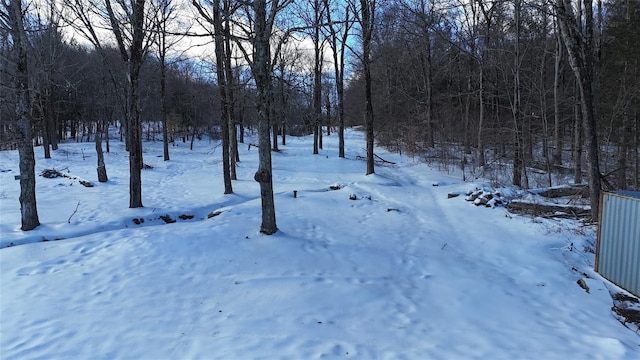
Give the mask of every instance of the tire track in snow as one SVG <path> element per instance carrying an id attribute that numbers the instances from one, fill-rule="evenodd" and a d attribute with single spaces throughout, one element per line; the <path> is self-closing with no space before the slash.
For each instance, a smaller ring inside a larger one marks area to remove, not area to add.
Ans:
<path id="1" fill-rule="evenodd" d="M 413 315 L 423 307 L 425 299 L 417 297 L 420 288 L 428 285 L 429 279 L 433 276 L 427 268 L 429 259 L 426 249 L 434 246 L 429 241 L 428 236 L 432 231 L 430 227 L 434 220 L 421 217 L 417 207 L 425 203 L 433 203 L 434 196 L 428 188 L 418 194 L 414 189 L 421 184 L 414 181 L 405 179 L 413 179 L 401 167 L 394 167 L 393 174 L 386 168 L 374 176 L 372 184 L 357 183 L 354 188 L 371 196 L 370 206 L 377 209 L 363 221 L 363 227 L 373 227 L 372 232 L 386 231 L 379 228 L 380 220 L 380 215 L 393 217 L 389 224 L 389 232 L 388 240 L 393 243 L 387 246 L 401 247 L 400 255 L 394 259 L 395 266 L 402 270 L 396 272 L 403 275 L 393 280 L 394 315 L 398 329 L 406 333 L 415 335 L 423 331 L 426 325 L 420 323 L 425 321 Z M 389 187 L 397 187 L 398 191 L 393 191 L 393 195 L 389 197 Z"/>

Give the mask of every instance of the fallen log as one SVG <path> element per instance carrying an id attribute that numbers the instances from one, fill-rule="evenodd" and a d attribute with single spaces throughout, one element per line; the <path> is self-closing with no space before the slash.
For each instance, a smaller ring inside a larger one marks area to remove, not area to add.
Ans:
<path id="1" fill-rule="evenodd" d="M 533 190 L 529 191 L 534 194 L 549 198 L 554 198 L 570 196 L 579 196 L 583 198 L 589 198 L 589 187 L 585 184 L 575 184 L 577 185 L 563 186 L 541 189 Z"/>
<path id="2" fill-rule="evenodd" d="M 43 177 L 52 179 L 53 178 L 62 177 L 77 181 L 82 185 L 86 187 L 93 187 L 94 185 L 90 181 L 82 179 L 78 177 L 65 174 L 55 169 L 46 169 L 42 171 L 41 176 Z"/>
<path id="3" fill-rule="evenodd" d="M 532 203 L 516 201 L 512 201 L 505 206 L 509 211 L 520 214 L 524 214 L 536 216 L 551 217 L 562 217 L 560 218 L 572 217 L 577 219 L 590 216 L 590 209 L 581 207 L 556 205 L 550 204 Z"/>

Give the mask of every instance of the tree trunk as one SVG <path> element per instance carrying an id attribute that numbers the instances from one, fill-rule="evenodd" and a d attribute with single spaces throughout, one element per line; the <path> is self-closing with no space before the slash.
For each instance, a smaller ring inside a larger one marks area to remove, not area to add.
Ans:
<path id="1" fill-rule="evenodd" d="M 280 123 L 275 113 L 277 111 L 276 109 L 272 109 L 272 113 L 270 117 L 272 125 L 271 127 L 272 137 L 271 136 L 272 144 L 272 150 L 277 152 L 279 151 L 278 142 L 278 132 L 280 127 Z M 272 105 L 274 99 L 271 99 L 270 102 Z"/>
<path id="2" fill-rule="evenodd" d="M 640 117 L 637 111 L 635 111 L 633 117 L 634 115 L 634 121 L 631 122 L 634 124 L 634 148 L 636 149 L 640 148 Z M 634 185 L 635 189 L 638 190 L 640 189 L 640 154 L 637 150 L 634 151 L 635 157 L 635 164 Z"/>
<path id="3" fill-rule="evenodd" d="M 591 0 L 584 0 L 585 17 L 585 28 L 582 34 L 578 31 L 580 22 L 576 21 L 570 0 L 558 0 L 557 7 L 558 19 L 562 36 L 567 50 L 570 65 L 575 75 L 580 95 L 580 102 L 584 127 L 587 156 L 587 163 L 590 192 L 591 216 L 594 221 L 598 218 L 599 198 L 601 188 L 596 123 L 594 112 L 593 85 L 593 9 Z"/>
<path id="4" fill-rule="evenodd" d="M 331 12 L 328 0 L 324 0 L 325 5 L 325 9 L 327 16 L 327 20 L 330 33 L 330 45 L 332 49 L 333 58 L 337 100 L 337 107 L 336 111 L 339 124 L 338 132 L 339 140 L 339 157 L 343 158 L 345 157 L 344 140 L 345 121 L 344 120 L 344 57 L 347 39 L 349 32 L 349 6 L 345 7 L 345 17 L 344 19 L 346 27 L 343 32 L 340 47 L 338 47 L 338 35 L 331 17 Z"/>
<path id="5" fill-rule="evenodd" d="M 512 185 L 522 187 L 522 180 L 524 164 L 523 133 L 523 123 L 521 107 L 520 60 L 520 9 L 521 5 L 520 0 L 515 0 L 515 31 L 516 29 L 514 56 L 514 91 L 512 108 L 514 124 L 514 153 L 513 170 Z"/>
<path id="6" fill-rule="evenodd" d="M 582 116 L 579 103 L 579 100 L 576 100 L 574 107 L 574 120 L 573 143 L 573 150 L 574 172 L 574 183 L 578 184 L 582 182 L 582 149 L 583 141 L 582 120 Z M 576 98 L 580 97 L 579 93 L 575 93 Z"/>
<path id="7" fill-rule="evenodd" d="M 228 133 L 230 150 L 229 165 L 230 176 L 231 180 L 237 180 L 236 164 L 239 159 L 238 145 L 235 118 L 234 78 L 231 60 L 232 56 L 232 50 L 230 40 L 230 16 L 231 18 L 230 9 L 231 5 L 229 0 L 225 0 L 224 5 L 225 25 L 224 29 L 225 39 L 225 64 L 226 86 L 227 109 L 228 121 Z"/>
<path id="8" fill-rule="evenodd" d="M 104 132 L 104 138 L 106 146 L 106 152 L 109 153 L 110 153 L 110 147 L 109 130 L 110 122 L 111 121 L 107 120 L 103 130 Z M 109 119 L 113 116 L 111 114 L 108 119 Z"/>
<path id="9" fill-rule="evenodd" d="M 160 101 L 161 105 L 162 127 L 163 149 L 163 161 L 170 161 L 169 150 L 169 145 L 167 117 L 168 117 L 167 111 L 166 86 L 166 41 L 167 31 L 161 31 L 159 35 L 160 43 L 159 47 L 160 49 Z M 165 22 L 161 25 L 164 26 Z"/>
<path id="10" fill-rule="evenodd" d="M 245 134 L 244 117 L 244 108 L 241 104 L 238 111 L 239 135 L 239 142 L 243 144 L 245 143 L 244 134 Z"/>
<path id="11" fill-rule="evenodd" d="M 421 0 L 418 16 L 420 16 L 421 20 L 420 25 L 424 41 L 423 50 L 420 54 L 421 69 L 422 71 L 423 86 L 425 91 L 425 101 L 426 105 L 425 114 L 425 122 L 424 126 L 425 130 L 425 145 L 428 147 L 434 147 L 435 143 L 434 137 L 433 112 L 434 103 L 433 98 L 433 73 L 432 50 L 432 43 L 430 31 L 430 21 L 426 2 L 425 0 Z"/>
<path id="12" fill-rule="evenodd" d="M 53 136 L 51 130 L 56 128 L 51 124 L 55 121 L 54 114 L 54 110 L 52 85 L 53 84 L 49 83 L 45 85 L 46 87 L 45 94 L 46 108 L 43 112 L 44 118 L 44 123 L 42 127 L 43 146 L 44 154 L 44 159 L 51 159 L 51 139 Z"/>
<path id="13" fill-rule="evenodd" d="M 466 94 L 464 97 L 464 154 L 471 154 L 471 145 L 472 141 L 470 120 L 471 112 L 471 105 L 472 83 L 472 75 L 470 71 L 467 77 L 466 86 Z M 462 94 L 464 93 L 461 89 L 458 93 Z M 468 69 L 471 70 L 471 67 Z"/>
<path id="14" fill-rule="evenodd" d="M 563 46 L 560 34 L 556 34 L 556 47 L 554 69 L 554 135 L 553 133 L 554 149 L 552 163 L 555 166 L 562 166 L 562 159 L 563 141 L 561 129 L 562 129 L 562 122 L 560 108 L 560 91 L 563 57 Z"/>
<path id="15" fill-rule="evenodd" d="M 145 0 L 135 0 L 132 18 L 133 35 L 130 49 L 129 70 L 129 92 L 128 123 L 127 136 L 129 140 L 130 198 L 130 208 L 143 207 L 142 200 L 141 171 L 143 164 L 141 131 L 140 114 L 140 105 L 139 82 L 140 72 L 143 60 L 144 19 L 145 19 L 144 9 L 145 5 Z"/>
<path id="16" fill-rule="evenodd" d="M 281 124 L 282 138 L 282 145 L 286 145 L 286 107 L 287 99 L 285 95 L 285 81 L 284 77 L 285 69 L 285 62 L 281 61 L 279 65 L 280 77 L 278 80 L 278 88 L 277 92 L 278 98 L 277 114 L 279 121 L 277 121 Z"/>
<path id="17" fill-rule="evenodd" d="M 363 52 L 362 56 L 365 84 L 365 99 L 366 105 L 365 114 L 366 136 L 366 175 L 375 173 L 374 164 L 374 118 L 372 102 L 372 87 L 371 60 L 370 56 L 371 52 L 371 47 L 373 23 L 373 12 L 372 3 L 368 0 L 360 0 L 361 8 L 361 17 Z"/>
<path id="18" fill-rule="evenodd" d="M 267 11 L 266 0 L 255 0 L 252 5 L 255 15 L 255 32 L 253 60 L 253 69 L 256 86 L 259 146 L 259 166 L 254 178 L 260 185 L 262 212 L 262 220 L 260 232 L 270 235 L 277 231 L 273 188 L 271 151 L 270 147 L 269 102 L 271 89 L 270 46 L 271 27 L 267 21 Z"/>
<path id="19" fill-rule="evenodd" d="M 97 174 L 99 182 L 107 182 L 108 179 L 102 146 L 102 136 L 103 132 L 100 124 L 98 122 L 95 137 L 95 145 L 97 156 Z"/>
<path id="20" fill-rule="evenodd" d="M 626 175 L 628 164 L 628 149 L 632 149 L 630 146 L 631 143 L 630 138 L 633 130 L 631 125 L 630 116 L 633 115 L 626 112 L 622 116 L 622 125 L 619 131 L 617 146 L 618 150 L 617 161 L 617 170 L 615 178 L 615 183 L 617 188 L 623 190 L 627 189 L 627 180 Z M 626 82 L 629 77 L 628 74 L 628 62 L 625 61 L 621 87 L 621 93 L 626 94 L 628 90 L 627 89 Z"/>
<path id="21" fill-rule="evenodd" d="M 221 112 L 220 121 L 221 125 L 223 177 L 224 181 L 224 194 L 228 194 L 233 193 L 230 170 L 230 149 L 229 126 L 229 113 L 228 90 L 226 84 L 226 78 L 225 65 L 226 57 L 224 51 L 225 50 L 223 27 L 221 15 L 221 0 L 214 0 L 212 4 L 213 6 L 214 38 L 215 44 L 216 72 L 220 94 L 220 102 Z"/>
<path id="22" fill-rule="evenodd" d="M 313 99 L 313 109 L 314 113 L 313 126 L 313 154 L 319 154 L 320 128 L 322 112 L 321 106 L 322 98 L 321 91 L 322 71 L 321 62 L 322 62 L 320 45 L 320 21 L 321 23 L 320 15 L 321 13 L 319 5 L 319 0 L 314 0 L 314 34 L 313 38 L 314 50 L 314 76 Z"/>
<path id="23" fill-rule="evenodd" d="M 26 231 L 31 230 L 40 225 L 37 211 L 35 187 L 36 183 L 35 168 L 35 157 L 33 145 L 32 120 L 30 116 L 30 109 L 28 53 L 28 39 L 24 27 L 22 5 L 20 0 L 10 0 L 8 10 L 7 8 L 10 26 L 10 32 L 13 39 L 13 45 L 15 53 L 15 73 L 14 84 L 16 95 L 15 113 L 16 117 L 16 128 L 19 158 L 20 180 L 20 191 L 19 200 L 21 207 L 21 230 Z"/>

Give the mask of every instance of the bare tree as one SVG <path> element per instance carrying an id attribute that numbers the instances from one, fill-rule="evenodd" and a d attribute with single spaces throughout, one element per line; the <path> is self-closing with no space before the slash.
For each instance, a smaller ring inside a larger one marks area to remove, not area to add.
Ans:
<path id="1" fill-rule="evenodd" d="M 335 81 L 337 100 L 337 113 L 339 124 L 339 157 L 345 158 L 344 141 L 345 118 L 344 105 L 344 80 L 345 58 L 345 50 L 347 46 L 347 41 L 351 27 L 353 23 L 351 16 L 351 7 L 348 2 L 344 7 L 344 18 L 340 19 L 341 26 L 332 19 L 332 12 L 330 0 L 324 0 L 327 23 L 327 27 L 329 31 L 329 44 L 332 50 L 334 67 Z"/>
<path id="2" fill-rule="evenodd" d="M 178 7 L 173 0 L 153 0 L 155 11 L 154 25 L 156 32 L 155 40 L 157 48 L 160 68 L 160 97 L 162 124 L 163 146 L 163 157 L 164 161 L 170 160 L 169 147 L 169 140 L 167 118 L 168 118 L 166 81 L 167 75 L 167 57 L 170 50 L 180 41 L 185 37 L 179 34 L 180 30 L 176 31 L 171 28 L 178 20 Z M 182 29 L 181 32 L 187 32 L 189 29 Z"/>
<path id="3" fill-rule="evenodd" d="M 32 36 L 32 47 L 30 65 L 32 69 L 30 77 L 32 81 L 31 90 L 34 122 L 39 123 L 43 142 L 44 159 L 51 158 L 51 150 L 57 150 L 57 145 L 55 99 L 64 68 L 64 56 L 66 44 L 64 43 L 59 14 L 56 10 L 54 1 L 44 2 L 40 8 L 40 3 L 34 5 L 34 9 L 38 20 L 37 29 Z"/>
<path id="4" fill-rule="evenodd" d="M 253 178 L 260 184 L 262 211 L 262 221 L 260 232 L 270 235 L 277 231 L 273 186 L 270 132 L 270 104 L 272 88 L 273 58 L 276 58 L 283 45 L 281 40 L 275 47 L 275 55 L 272 59 L 271 41 L 277 16 L 284 8 L 294 1 L 292 0 L 253 0 L 244 6 L 249 26 L 245 26 L 244 31 L 245 35 L 244 39 L 236 38 L 238 47 L 251 67 L 256 87 L 256 108 L 258 117 L 259 157 L 259 166 Z M 252 47 L 251 52 L 246 48 L 243 40 L 251 43 Z M 285 40 L 288 35 L 286 34 L 280 38 Z"/>
<path id="5" fill-rule="evenodd" d="M 226 71 L 227 61 L 225 37 L 228 37 L 224 27 L 223 12 L 226 17 L 226 7 L 221 0 L 214 0 L 198 1 L 194 0 L 192 3 L 205 23 L 210 25 L 214 28 L 208 31 L 214 40 L 216 76 L 217 80 L 220 99 L 220 117 L 222 144 L 222 157 L 223 171 L 224 193 L 227 194 L 233 193 L 232 187 L 230 165 L 230 146 L 229 125 L 230 120 L 229 113 L 232 110 L 229 98 L 231 91 L 227 85 L 227 78 L 228 72 Z M 205 25 L 200 19 L 196 19 L 201 25 Z"/>
<path id="6" fill-rule="evenodd" d="M 28 56 L 29 43 L 25 29 L 22 4 L 22 0 L 1 0 L 4 10 L 0 10 L 0 26 L 8 29 L 13 42 L 15 69 L 13 82 L 15 94 L 15 122 L 11 123 L 17 139 L 19 156 L 20 182 L 21 227 L 23 231 L 31 230 L 40 225 L 37 211 L 35 187 L 36 183 L 35 170 L 35 157 L 33 147 L 32 121 L 30 115 L 29 75 Z"/>
<path id="7" fill-rule="evenodd" d="M 143 164 L 141 128 L 140 87 L 140 74 L 145 54 L 150 44 L 148 37 L 151 19 L 146 16 L 146 0 L 134 0 L 130 2 L 126 2 L 107 0 L 97 3 L 84 0 L 71 0 L 64 3 L 68 12 L 67 21 L 71 24 L 93 44 L 99 53 L 106 58 L 102 39 L 95 30 L 99 27 L 103 27 L 109 30 L 113 36 L 123 64 L 127 65 L 126 108 L 126 119 L 125 124 L 126 142 L 129 153 L 129 171 L 130 175 L 129 188 L 130 195 L 129 208 L 143 207 L 142 196 L 141 171 Z M 104 23 L 95 24 L 96 19 Z"/>
<path id="8" fill-rule="evenodd" d="M 591 216 L 594 220 L 598 218 L 599 198 L 601 187 L 601 176 L 599 168 L 598 140 L 597 138 L 596 121 L 594 113 L 593 80 L 593 9 L 591 0 L 584 0 L 584 30 L 581 29 L 581 24 L 577 20 L 570 0 L 558 0 L 556 9 L 560 33 L 567 50 L 568 59 L 575 76 L 580 95 L 580 105 L 584 127 L 587 155 L 587 161 L 591 209 Z"/>

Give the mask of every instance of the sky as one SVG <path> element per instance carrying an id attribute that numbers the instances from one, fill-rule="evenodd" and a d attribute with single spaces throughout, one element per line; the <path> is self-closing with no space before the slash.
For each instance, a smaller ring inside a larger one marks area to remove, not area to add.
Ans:
<path id="1" fill-rule="evenodd" d="M 144 143 L 144 162 L 153 168 L 143 170 L 143 208 L 128 209 L 128 158 L 123 144 L 112 138 L 111 152 L 104 155 L 110 181 L 97 183 L 94 143 L 63 142 L 50 159 L 43 159 L 41 148 L 36 148 L 36 173 L 55 168 L 70 177 L 37 178 L 37 197 L 41 226 L 30 232 L 20 232 L 16 151 L 0 151 L 0 359 L 552 359 L 640 359 L 640 337 L 634 325 L 624 326 L 612 312 L 612 294 L 623 291 L 593 272 L 595 228 L 569 220 L 533 218 L 511 214 L 501 207 L 475 207 L 463 195 L 477 188 L 491 190 L 489 180 L 462 181 L 461 176 L 445 174 L 413 158 L 376 148 L 376 154 L 393 163 L 377 164 L 376 173 L 366 177 L 364 134 L 349 128 L 346 134 L 346 159 L 338 158 L 337 135 L 324 136 L 324 149 L 313 156 L 312 137 L 287 137 L 287 145 L 273 153 L 275 204 L 279 231 L 270 237 L 260 233 L 260 188 L 252 177 L 257 168 L 257 148 L 242 145 L 233 195 L 224 195 L 219 142 L 206 139 L 190 144 L 178 142 L 170 147 L 171 161 L 162 161 L 162 141 Z M 588 293 L 575 282 L 583 278 L 590 288 Z M 94 188 L 80 185 L 79 178 L 93 182 Z"/>
<path id="2" fill-rule="evenodd" d="M 178 0 L 172 0 L 173 9 L 170 24 L 167 29 L 174 34 L 187 32 L 193 36 L 176 35 L 168 37 L 168 42 L 173 43 L 168 52 L 170 58 L 182 58 L 187 57 L 195 61 L 204 61 L 210 64 L 215 64 L 215 49 L 211 35 L 213 26 L 205 21 L 190 1 Z M 297 71 L 308 74 L 312 73 L 313 65 L 313 40 L 302 31 L 297 31 L 290 37 L 283 49 L 291 54 L 290 58 L 297 59 L 296 64 L 292 65 Z M 106 17 L 94 15 L 94 28 L 100 39 L 102 46 L 116 46 L 114 35 L 109 29 L 110 25 Z M 299 21 L 300 11 L 308 11 L 292 4 L 278 14 L 278 21 L 274 30 L 276 34 L 280 33 L 278 26 L 301 26 L 291 22 Z M 87 39 L 88 34 L 82 34 L 80 22 L 74 21 L 75 27 L 67 26 L 62 27 L 69 39 L 88 46 L 92 47 L 92 42 Z M 333 74 L 333 56 L 329 44 L 325 43 L 323 53 L 324 73 Z M 69 9 L 60 3 L 59 10 L 64 13 L 61 23 L 65 25 L 75 17 Z M 238 44 L 234 43 L 233 48 L 235 61 L 240 65 L 247 64 L 242 53 L 238 48 Z M 48 18 L 49 9 L 46 4 L 35 2 L 39 7 L 33 7 L 34 11 L 42 13 L 41 17 Z M 272 47 L 275 51 L 278 41 L 275 35 L 272 40 Z M 245 33 L 237 29 L 235 34 L 239 37 L 246 37 Z M 158 51 L 154 46 L 150 46 L 149 50 L 152 55 Z M 242 12 L 234 19 L 242 24 Z M 250 53 L 251 45 L 244 42 L 245 49 Z M 149 13 L 156 2 L 149 2 Z M 120 7 L 116 5 L 115 10 L 119 11 Z"/>

